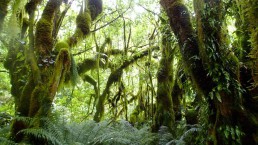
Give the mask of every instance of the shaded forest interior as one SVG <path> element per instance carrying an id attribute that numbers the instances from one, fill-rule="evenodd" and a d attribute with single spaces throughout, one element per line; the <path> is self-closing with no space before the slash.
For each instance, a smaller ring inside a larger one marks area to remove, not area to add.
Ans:
<path id="1" fill-rule="evenodd" d="M 0 0 L 0 79 L 1 83 L 0 88 L 0 144 L 7 145 L 116 145 L 225 145 L 254 145 L 258 143 L 258 0 L 139 0 L 135 1 L 127 0 L 112 0 L 108 1 L 96 0 Z"/>

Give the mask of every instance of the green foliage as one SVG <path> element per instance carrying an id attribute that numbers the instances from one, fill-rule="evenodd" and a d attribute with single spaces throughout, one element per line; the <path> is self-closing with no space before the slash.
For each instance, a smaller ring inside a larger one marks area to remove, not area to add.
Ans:
<path id="1" fill-rule="evenodd" d="M 41 127 L 33 127 L 22 130 L 17 134 L 24 134 L 31 138 L 35 138 L 41 140 L 47 141 L 48 145 L 74 145 L 74 143 L 79 144 L 88 145 L 86 144 L 93 145 L 97 145 L 101 144 L 106 145 L 114 145 L 112 144 L 119 145 L 144 145 L 148 144 L 149 145 L 154 144 L 158 137 L 154 133 L 150 133 L 149 127 L 145 126 L 140 129 L 135 128 L 128 122 L 123 120 L 116 122 L 105 121 L 97 123 L 93 121 L 87 121 L 79 123 L 75 123 L 67 124 L 59 120 L 55 121 L 51 120 L 48 118 L 40 118 Z M 17 120 L 22 120 L 32 125 L 34 119 L 21 117 Z M 3 141 L 7 143 L 14 143 L 5 137 L 7 136 L 0 136 L 0 141 Z M 7 130 L 1 129 L 0 132 L 7 132 Z"/>
<path id="2" fill-rule="evenodd" d="M 238 126 L 232 127 L 233 126 L 224 125 L 226 126 L 222 126 L 218 129 L 219 131 L 219 133 L 224 135 L 226 139 L 230 139 L 232 136 L 233 141 L 234 139 L 234 144 L 241 144 L 241 137 L 243 137 L 245 135 Z M 226 141 L 227 140 L 223 141 L 226 142 Z"/>
<path id="3" fill-rule="evenodd" d="M 114 122 L 102 121 L 104 122 L 97 123 L 93 121 L 88 121 L 78 124 L 73 124 L 69 125 L 69 130 L 71 130 L 71 140 L 74 142 L 79 142 L 83 144 L 99 144 L 110 145 L 114 144 L 119 145 L 128 145 L 126 144 L 139 145 L 152 144 L 154 140 L 155 141 L 156 137 L 154 134 L 149 132 L 149 128 L 147 127 L 146 126 L 139 130 L 133 127 L 130 123 L 126 121 Z"/>
<path id="4" fill-rule="evenodd" d="M 197 124 L 195 125 L 184 125 L 184 124 L 182 121 L 180 124 L 179 122 L 177 129 L 176 134 L 171 134 L 171 132 L 169 132 L 168 128 L 164 126 L 161 126 L 158 133 L 159 137 L 159 144 L 162 145 L 166 144 L 167 145 L 184 145 L 193 144 L 195 145 L 200 144 L 204 144 L 204 141 L 206 137 L 205 134 L 207 134 L 203 131 L 201 126 Z"/>

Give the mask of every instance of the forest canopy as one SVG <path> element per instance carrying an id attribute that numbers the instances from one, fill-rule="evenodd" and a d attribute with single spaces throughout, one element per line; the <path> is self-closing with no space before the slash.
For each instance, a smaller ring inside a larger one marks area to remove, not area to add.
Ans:
<path id="1" fill-rule="evenodd" d="M 0 121 L 0 144 L 7 145 L 25 144 L 32 145 L 82 145 L 86 144 L 95 145 L 144 145 L 148 144 L 171 145 L 193 144 L 224 145 L 254 145 L 258 143 L 258 0 L 133 0 L 19 0 L 1 0 L 0 5 Z"/>

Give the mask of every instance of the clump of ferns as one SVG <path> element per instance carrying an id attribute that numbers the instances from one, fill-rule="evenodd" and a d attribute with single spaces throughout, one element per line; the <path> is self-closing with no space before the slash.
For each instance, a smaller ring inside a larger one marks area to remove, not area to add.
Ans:
<path id="1" fill-rule="evenodd" d="M 176 132 L 175 134 L 172 134 L 166 126 L 161 126 L 158 133 L 159 139 L 159 145 L 184 145 L 201 144 L 205 144 L 202 136 L 203 132 L 202 128 L 200 125 L 196 124 L 194 125 L 186 125 L 177 127 Z"/>
<path id="2" fill-rule="evenodd" d="M 29 138 L 35 138 L 39 140 L 43 140 L 49 144 L 47 145 L 65 145 L 66 143 L 64 137 L 65 127 L 61 124 L 49 118 L 39 118 L 21 117 L 16 117 L 15 120 L 17 121 L 21 121 L 28 126 L 33 126 L 34 122 L 39 120 L 40 124 L 41 124 L 40 127 L 30 127 L 22 130 L 17 133 L 20 134 L 24 134 L 28 139 L 29 140 L 24 140 L 23 144 L 24 143 L 30 144 Z M 9 142 L 5 142 L 8 144 L 16 144 L 11 142 Z"/>
<path id="3" fill-rule="evenodd" d="M 154 133 L 149 132 L 149 127 L 146 126 L 139 130 L 133 127 L 129 122 L 123 120 L 118 122 L 103 121 L 99 123 L 97 123 L 93 121 L 88 121 L 77 124 L 76 123 L 69 125 L 68 129 L 69 127 L 70 136 L 68 140 L 72 141 L 74 143 L 86 145 L 88 144 L 93 145 L 114 145 L 112 144 L 119 145 L 141 145 L 150 144 L 148 145 L 154 144 L 154 142 L 157 138 Z"/>
<path id="4" fill-rule="evenodd" d="M 10 131 L 10 126 L 9 125 L 7 126 L 0 127 L 0 144 L 3 145 L 16 145 L 15 142 L 11 141 L 13 140 L 8 139 L 8 135 Z"/>

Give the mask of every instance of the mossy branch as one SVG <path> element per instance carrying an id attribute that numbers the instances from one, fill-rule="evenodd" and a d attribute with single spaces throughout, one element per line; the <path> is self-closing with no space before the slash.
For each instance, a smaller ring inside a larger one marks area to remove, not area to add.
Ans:
<path id="1" fill-rule="evenodd" d="M 54 72 L 52 80 L 49 82 L 51 82 L 50 87 L 50 95 L 49 95 L 51 100 L 53 100 L 56 93 L 58 89 L 59 88 L 61 87 L 65 80 L 65 76 L 70 73 L 71 61 L 71 56 L 69 51 L 68 48 L 64 48 L 60 50 L 55 63 Z"/>
<path id="2" fill-rule="evenodd" d="M 45 57 L 49 55 L 53 48 L 53 40 L 52 36 L 53 26 L 53 21 L 55 13 L 59 8 L 62 2 L 62 0 L 49 0 L 42 14 L 42 16 L 38 23 L 37 24 L 36 32 L 35 45 L 37 52 L 43 57 Z"/>
<path id="3" fill-rule="evenodd" d="M 148 55 L 151 49 L 152 50 L 158 50 L 159 48 L 158 46 L 154 46 L 144 51 L 139 54 L 134 55 L 131 59 L 125 60 L 122 65 L 112 72 L 108 78 L 108 80 L 105 88 L 97 103 L 96 110 L 96 112 L 94 116 L 94 120 L 98 122 L 101 121 L 102 118 L 104 113 L 104 105 L 106 98 L 107 94 L 109 91 L 112 84 L 119 81 L 120 80 L 122 76 L 123 70 L 135 62 L 139 59 L 143 57 Z"/>
<path id="4" fill-rule="evenodd" d="M 49 83 L 48 81 L 46 85 L 41 83 L 36 86 L 32 94 L 31 102 L 30 107 L 30 111 L 29 116 L 33 117 L 37 116 L 38 117 L 46 116 L 48 115 L 51 108 L 52 103 L 57 91 L 61 87 L 65 80 L 65 76 L 69 73 L 71 65 L 71 56 L 69 51 L 68 48 L 65 48 L 61 49 L 56 59 L 54 69 L 53 75 L 50 78 Z"/>
<path id="5" fill-rule="evenodd" d="M 72 2 L 70 3 L 66 6 L 65 10 L 63 10 L 60 16 L 59 16 L 57 21 L 55 25 L 55 29 L 53 31 L 53 38 L 55 41 L 57 36 L 63 21 L 64 17 L 65 17 L 68 10 L 70 9 Z"/>
<path id="6" fill-rule="evenodd" d="M 34 44 L 35 40 L 34 33 L 34 23 L 35 13 L 33 10 L 30 14 L 29 12 L 29 49 L 27 51 L 27 60 L 31 67 L 32 73 L 34 79 L 33 79 L 35 83 L 36 84 L 40 82 L 41 82 L 41 76 L 40 71 L 38 67 L 36 57 L 34 52 L 35 48 Z"/>
<path id="7" fill-rule="evenodd" d="M 68 40 L 69 46 L 72 47 L 76 46 L 79 43 L 90 33 L 90 29 L 92 21 L 94 21 L 98 15 L 102 12 L 102 0 L 89 0 L 87 5 L 86 5 L 83 10 L 83 5 L 81 8 L 80 12 L 77 16 L 76 21 L 76 29 L 74 33 Z M 86 7 L 87 6 L 89 7 Z"/>
<path id="8" fill-rule="evenodd" d="M 92 79 L 92 77 L 88 75 L 84 75 L 83 80 L 91 84 L 92 85 L 93 85 L 95 93 L 95 97 L 98 93 L 97 83 L 94 79 L 93 77 Z"/>
<path id="9" fill-rule="evenodd" d="M 77 63 L 78 73 L 80 75 L 90 70 L 95 69 L 96 69 L 97 60 L 94 58 L 88 58 L 90 59 L 86 59 L 82 62 L 78 64 Z M 101 61 L 99 61 L 100 64 L 99 65 L 100 67 L 104 67 L 106 65 Z"/>

